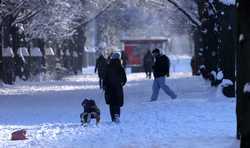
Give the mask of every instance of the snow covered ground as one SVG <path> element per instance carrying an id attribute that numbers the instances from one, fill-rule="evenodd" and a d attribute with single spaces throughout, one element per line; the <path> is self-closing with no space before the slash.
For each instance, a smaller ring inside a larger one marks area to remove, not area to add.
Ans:
<path id="1" fill-rule="evenodd" d="M 183 148 L 239 148 L 239 144 L 235 137 L 235 99 L 224 98 L 217 89 L 210 87 L 208 83 L 199 77 L 192 77 L 190 72 L 177 72 L 171 73 L 171 77 L 167 79 L 166 83 L 178 94 L 178 99 L 172 100 L 161 91 L 157 102 L 149 102 L 151 91 L 152 80 L 145 79 L 144 73 L 128 74 L 128 82 L 125 88 L 125 103 L 121 115 L 121 124 L 112 124 L 109 115 L 108 107 L 105 103 L 103 96 L 103 92 L 99 89 L 97 76 L 93 74 L 88 74 L 68 77 L 61 81 L 31 82 L 20 82 L 13 86 L 4 85 L 0 89 L 0 147 L 12 148 L 19 147 L 24 148 L 28 147 L 47 148 L 97 148 L 101 147 L 114 148 Z M 90 126 L 86 127 L 80 126 L 79 119 L 79 115 L 82 111 L 80 104 L 84 97 L 89 97 L 95 100 L 101 111 L 101 122 L 97 127 L 92 121 Z M 27 129 L 28 140 L 22 141 L 10 141 L 10 133 L 19 129 Z"/>

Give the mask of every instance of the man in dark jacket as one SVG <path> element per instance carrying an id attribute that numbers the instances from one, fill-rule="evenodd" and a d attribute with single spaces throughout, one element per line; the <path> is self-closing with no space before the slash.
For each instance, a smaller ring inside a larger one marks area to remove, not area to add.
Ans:
<path id="1" fill-rule="evenodd" d="M 150 50 L 149 49 L 145 55 L 144 54 L 143 63 L 144 69 L 146 74 L 146 78 L 152 79 L 151 78 L 152 68 L 154 61 L 153 55 L 152 55 Z"/>
<path id="2" fill-rule="evenodd" d="M 99 82 L 100 89 L 104 88 L 103 87 L 103 81 L 105 72 L 107 65 L 107 61 L 102 54 L 96 59 L 95 72 L 95 73 L 98 72 Z"/>
<path id="3" fill-rule="evenodd" d="M 153 88 L 152 86 L 153 92 L 151 97 L 151 101 L 155 101 L 157 100 L 160 88 L 162 88 L 164 92 L 168 95 L 173 99 L 174 99 L 178 96 L 165 84 L 165 76 L 168 76 L 169 78 L 169 74 L 170 62 L 168 57 L 162 54 L 160 54 L 160 50 L 156 48 L 156 49 L 153 50 L 152 53 L 155 58 L 155 62 L 153 66 L 153 73 L 154 77 Z"/>
<path id="4" fill-rule="evenodd" d="M 110 107 L 110 112 L 111 118 L 113 122 L 119 122 L 120 112 L 120 107 L 124 106 L 123 105 L 124 100 L 123 87 L 125 84 L 127 80 L 124 68 L 123 67 L 121 64 L 120 57 L 119 53 L 116 53 L 112 54 L 110 62 L 107 67 L 105 74 L 104 81 L 103 81 L 105 93 L 105 98 L 106 102 Z"/>

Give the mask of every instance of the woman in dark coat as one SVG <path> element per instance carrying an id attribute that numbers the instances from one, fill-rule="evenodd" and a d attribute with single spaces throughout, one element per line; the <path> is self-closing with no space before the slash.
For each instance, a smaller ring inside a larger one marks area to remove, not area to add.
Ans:
<path id="1" fill-rule="evenodd" d="M 107 64 L 107 61 L 103 55 L 101 55 L 97 58 L 96 62 L 95 69 L 94 71 L 98 73 L 99 81 L 100 90 L 101 89 L 103 89 L 103 81 L 106 68 Z"/>
<path id="2" fill-rule="evenodd" d="M 148 50 L 143 59 L 143 64 L 146 75 L 146 79 L 147 78 L 151 79 L 152 67 L 154 63 L 154 59 L 153 55 L 152 55 L 150 50 Z"/>
<path id="3" fill-rule="evenodd" d="M 121 64 L 120 57 L 119 53 L 115 53 L 113 54 L 112 54 L 110 62 L 107 67 L 105 74 L 104 81 L 103 81 L 105 92 L 105 99 L 106 103 L 110 106 L 110 112 L 111 118 L 113 122 L 119 122 L 120 112 L 120 107 L 124 106 L 123 105 L 124 100 L 123 87 L 125 84 L 127 80 L 125 71 Z"/>

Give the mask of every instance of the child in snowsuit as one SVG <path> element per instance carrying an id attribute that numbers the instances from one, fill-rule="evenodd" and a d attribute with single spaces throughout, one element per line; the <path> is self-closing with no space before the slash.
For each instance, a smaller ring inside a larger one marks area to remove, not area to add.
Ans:
<path id="1" fill-rule="evenodd" d="M 81 104 L 84 109 L 84 112 L 80 114 L 80 117 L 82 125 L 86 126 L 89 122 L 90 124 L 90 120 L 93 118 L 97 119 L 96 120 L 96 124 L 98 124 L 100 120 L 100 110 L 97 106 L 94 100 L 88 99 L 86 98 Z"/>

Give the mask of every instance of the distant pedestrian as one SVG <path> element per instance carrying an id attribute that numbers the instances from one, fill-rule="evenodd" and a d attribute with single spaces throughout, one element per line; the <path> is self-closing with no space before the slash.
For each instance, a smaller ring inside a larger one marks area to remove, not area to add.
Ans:
<path id="1" fill-rule="evenodd" d="M 170 63 L 169 58 L 165 55 L 161 54 L 159 48 L 158 50 L 157 48 L 153 50 L 152 53 L 155 59 L 154 65 L 153 66 L 153 70 L 154 80 L 152 88 L 153 92 L 151 97 L 151 101 L 155 101 L 157 100 L 160 88 L 162 88 L 164 92 L 168 95 L 173 99 L 174 99 L 178 96 L 165 84 L 165 76 L 169 77 L 169 73 Z"/>
<path id="2" fill-rule="evenodd" d="M 29 76 L 30 76 L 29 69 L 29 60 L 30 54 L 28 53 L 28 49 L 24 47 L 19 47 L 21 48 L 18 48 L 17 54 L 16 59 L 17 57 L 16 66 L 17 70 L 17 74 L 20 78 L 24 80 L 28 80 Z"/>
<path id="3" fill-rule="evenodd" d="M 96 60 L 95 71 L 94 69 L 95 73 L 98 73 L 99 81 L 99 85 L 101 90 L 103 87 L 103 81 L 105 72 L 107 65 L 107 61 L 103 55 L 101 54 Z"/>
<path id="4" fill-rule="evenodd" d="M 122 66 L 119 53 L 113 53 L 111 57 L 111 59 L 108 65 L 105 74 L 104 81 L 105 99 L 106 102 L 109 106 L 110 110 L 111 120 L 118 123 L 120 120 L 120 109 L 123 105 L 124 101 L 123 87 L 127 81 L 126 74 L 124 69 Z"/>
<path id="5" fill-rule="evenodd" d="M 191 64 L 190 62 L 192 70 L 192 75 L 199 75 L 198 68 L 198 62 L 197 64 L 198 60 L 196 56 L 193 56 L 191 59 Z"/>
<path id="6" fill-rule="evenodd" d="M 123 51 L 121 53 L 122 64 L 124 68 L 126 68 L 128 60 L 128 58 L 127 54 Z"/>
<path id="7" fill-rule="evenodd" d="M 75 75 L 79 74 L 78 73 L 79 67 L 79 56 L 77 52 L 78 51 L 73 51 L 72 60 L 72 69 Z"/>
<path id="8" fill-rule="evenodd" d="M 146 76 L 146 78 L 152 79 L 151 78 L 152 68 L 154 61 L 153 55 L 152 55 L 150 50 L 148 50 L 146 54 L 144 56 L 143 61 L 143 65 Z"/>

